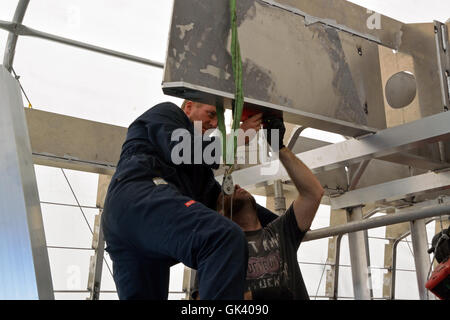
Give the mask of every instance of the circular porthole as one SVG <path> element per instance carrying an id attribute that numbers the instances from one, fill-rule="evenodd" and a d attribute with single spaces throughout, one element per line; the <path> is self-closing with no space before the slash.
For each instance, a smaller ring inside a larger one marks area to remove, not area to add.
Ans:
<path id="1" fill-rule="evenodd" d="M 411 104 L 416 97 L 417 89 L 417 85 L 416 80 L 413 74 L 407 71 L 403 71 L 393 75 L 387 82 L 386 85 L 385 90 L 387 101 L 392 108 L 398 109 L 403 108 Z"/>

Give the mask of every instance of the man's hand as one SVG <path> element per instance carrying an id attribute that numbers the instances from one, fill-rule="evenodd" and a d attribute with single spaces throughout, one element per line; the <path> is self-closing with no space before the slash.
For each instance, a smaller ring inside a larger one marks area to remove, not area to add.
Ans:
<path id="1" fill-rule="evenodd" d="M 269 144 L 272 147 L 273 151 L 277 152 L 283 148 L 285 146 L 283 142 L 284 141 L 284 137 L 286 130 L 283 119 L 279 117 L 276 117 L 270 116 L 264 119 L 263 120 L 263 121 L 267 130 L 267 140 Z M 278 146 L 274 145 L 271 143 L 277 141 L 276 137 L 278 140 Z M 272 137 L 272 134 L 278 135 L 278 138 L 277 136 Z M 274 137 L 276 141 L 272 141 Z"/>
<path id="2" fill-rule="evenodd" d="M 250 117 L 243 122 L 240 127 L 244 132 L 250 129 L 254 129 L 256 132 L 260 129 L 262 122 L 263 115 L 264 114 L 260 113 Z"/>
<path id="3" fill-rule="evenodd" d="M 255 134 L 260 130 L 262 122 L 263 115 L 264 114 L 261 113 L 254 115 L 245 120 L 241 125 L 240 128 L 244 133 L 245 140 L 245 144 L 248 144 L 250 140 L 254 138 Z M 239 137 L 239 140 L 238 145 L 242 145 L 244 143 L 243 138 L 244 137 Z M 255 130 L 253 131 L 255 132 L 246 132 L 251 129 Z"/>

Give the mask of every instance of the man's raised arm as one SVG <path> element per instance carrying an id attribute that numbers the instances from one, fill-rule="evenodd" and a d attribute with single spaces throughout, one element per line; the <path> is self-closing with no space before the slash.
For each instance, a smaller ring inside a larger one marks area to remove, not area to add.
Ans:
<path id="1" fill-rule="evenodd" d="M 305 164 L 293 154 L 290 150 L 283 146 L 279 153 L 280 160 L 286 169 L 292 181 L 296 187 L 300 195 L 294 200 L 293 207 L 299 229 L 304 232 L 308 231 L 311 225 L 321 201 L 324 191 L 319 181 Z"/>
<path id="2" fill-rule="evenodd" d="M 283 119 L 269 119 L 267 130 L 274 129 L 278 132 L 279 143 L 278 146 L 281 146 L 279 150 L 279 156 L 280 160 L 299 193 L 299 195 L 293 203 L 293 207 L 299 229 L 304 232 L 308 231 L 311 225 L 321 201 L 324 191 L 319 181 L 307 166 L 299 159 L 287 148 L 283 145 L 283 141 L 285 130 Z M 268 134 L 268 142 L 272 143 L 271 134 Z"/>

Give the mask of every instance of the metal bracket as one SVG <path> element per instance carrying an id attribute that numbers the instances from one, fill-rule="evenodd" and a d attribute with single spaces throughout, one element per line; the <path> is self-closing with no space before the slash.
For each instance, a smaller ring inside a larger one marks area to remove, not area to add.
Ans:
<path id="1" fill-rule="evenodd" d="M 222 187 L 224 194 L 228 195 L 232 195 L 234 191 L 234 184 L 233 179 L 231 175 L 231 168 L 229 168 L 225 170 L 225 173 L 223 178 Z"/>

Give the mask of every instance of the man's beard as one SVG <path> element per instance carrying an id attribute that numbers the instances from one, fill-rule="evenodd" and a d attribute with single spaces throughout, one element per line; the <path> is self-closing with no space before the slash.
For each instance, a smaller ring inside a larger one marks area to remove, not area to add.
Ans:
<path id="1" fill-rule="evenodd" d="M 224 203 L 222 208 L 219 208 L 219 210 L 224 210 L 224 216 L 231 219 L 240 216 L 244 211 L 243 212 L 244 207 L 248 204 L 250 204 L 251 208 L 255 210 L 256 212 L 257 208 L 256 202 L 254 197 L 251 196 L 247 198 L 233 198 L 232 201 L 232 206 L 231 203 L 230 198 L 225 198 L 225 203 Z"/>

